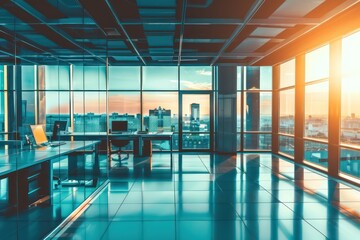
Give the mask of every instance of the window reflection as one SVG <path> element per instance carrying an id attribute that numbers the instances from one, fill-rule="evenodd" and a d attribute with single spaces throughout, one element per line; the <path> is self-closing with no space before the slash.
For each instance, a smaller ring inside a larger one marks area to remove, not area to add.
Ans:
<path id="1" fill-rule="evenodd" d="M 328 166 L 328 145 L 323 143 L 316 142 L 310 141 L 305 141 L 304 144 L 304 159 L 307 161 L 326 167 Z"/>
<path id="2" fill-rule="evenodd" d="M 360 32 L 356 33 L 343 39 L 342 44 L 343 53 L 342 54 L 342 87 L 341 85 L 342 92 L 341 115 L 341 134 L 340 138 L 342 143 L 356 145 L 360 145 L 360 97 L 359 93 L 360 85 L 360 69 L 357 61 L 359 57 L 360 53 Z"/>
<path id="3" fill-rule="evenodd" d="M 329 76 L 329 45 L 326 45 L 306 54 L 305 57 L 305 82 L 308 82 L 316 80 L 328 78 Z"/>
<path id="4" fill-rule="evenodd" d="M 295 84 L 295 59 L 293 59 L 291 60 L 286 62 L 280 65 L 280 88 L 288 87 L 290 86 L 294 86 Z"/>
<path id="5" fill-rule="evenodd" d="M 293 89 L 288 89 L 290 90 L 286 90 L 280 91 L 279 98 L 280 111 L 279 128 L 279 132 L 282 133 L 290 134 L 294 134 L 295 128 L 295 118 L 294 120 L 295 114 L 295 90 Z"/>
<path id="6" fill-rule="evenodd" d="M 329 87 L 328 85 L 328 81 L 325 82 L 309 85 L 305 87 L 305 130 L 304 135 L 307 137 L 324 139 L 328 139 L 328 91 Z"/>

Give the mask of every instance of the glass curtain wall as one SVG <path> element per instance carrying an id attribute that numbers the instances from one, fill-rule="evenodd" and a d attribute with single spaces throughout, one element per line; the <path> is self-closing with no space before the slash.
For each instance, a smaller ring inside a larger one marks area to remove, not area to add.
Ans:
<path id="1" fill-rule="evenodd" d="M 4 78 L 5 72 L 5 67 L 4 65 L 0 65 L 0 132 L 3 133 L 5 132 L 5 123 L 6 125 L 5 118 L 5 111 L 6 97 L 4 96 L 8 95 L 6 93 Z M 0 135 L 0 140 L 4 140 L 5 139 L 5 135 L 3 134 Z"/>
<path id="2" fill-rule="evenodd" d="M 357 60 L 360 54 L 360 31 L 342 38 L 339 50 L 336 41 L 303 55 L 305 58 L 304 94 L 304 153 L 304 162 L 325 171 L 331 166 L 335 175 L 348 180 L 358 183 L 360 178 L 360 166 L 359 162 L 360 156 L 360 115 L 359 106 L 360 72 Z M 294 81 L 296 73 L 295 68 L 296 63 L 294 59 L 279 65 L 280 69 L 279 80 L 280 84 L 279 91 L 279 153 L 289 157 L 293 156 L 294 136 L 294 114 L 294 108 L 295 90 Z M 329 108 L 337 106 L 329 106 L 330 95 L 329 94 L 329 85 L 333 84 L 336 86 L 335 82 L 329 82 L 341 80 L 341 88 L 336 88 L 332 93 L 336 95 L 339 94 L 341 101 L 340 111 L 333 113 L 333 116 L 337 118 L 340 124 L 339 135 L 339 139 L 329 139 L 329 120 L 335 125 L 337 119 L 329 119 Z M 340 59 L 341 64 L 335 65 L 331 72 L 329 68 L 330 60 L 330 59 Z M 338 153 L 338 155 L 328 156 L 330 148 L 333 153 Z M 338 78 L 336 74 L 339 69 L 340 74 Z M 330 53 L 330 45 L 333 49 Z M 297 99 L 299 102 L 303 99 Z"/>
<path id="3" fill-rule="evenodd" d="M 29 22 L 26 12 L 21 13 L 12 9 L 18 14 L 12 14 L 9 9 L 18 8 L 15 3 L 9 2 L 8 8 L 2 8 L 2 32 L 7 39 L 6 47 L 2 45 L 2 53 L 0 57 L 0 138 L 1 142 L 0 157 L 6 169 L 2 169 L 0 177 L 0 219 L 6 232 L 2 233 L 5 239 L 13 237 L 34 239 L 43 238 L 74 211 L 90 194 L 94 192 L 107 177 L 106 166 L 105 172 L 97 173 L 93 167 L 96 159 L 93 148 L 86 148 L 85 154 L 72 155 L 68 154 L 71 148 L 70 143 L 56 147 L 45 146 L 46 140 L 52 140 L 54 122 L 63 120 L 74 130 L 84 129 L 81 124 L 74 126 L 74 122 L 81 123 L 84 113 L 90 112 L 94 115 L 106 114 L 106 90 L 105 85 L 106 75 L 105 66 L 106 52 L 99 48 L 96 54 L 100 56 L 98 62 L 94 60 L 96 66 L 71 65 L 70 56 L 83 54 L 84 61 L 88 52 L 83 42 L 70 36 L 65 41 L 57 23 L 51 26 L 52 31 L 48 31 L 50 28 L 46 20 L 42 21 L 34 18 Z M 35 142 L 32 136 L 30 125 L 41 125 L 45 133 L 43 146 L 28 143 Z M 71 17 L 75 17 L 79 22 L 79 28 L 84 29 L 81 25 L 82 18 L 89 19 L 85 12 L 78 4 L 72 4 Z M 58 56 L 42 47 L 43 41 L 55 49 L 65 48 L 62 44 L 73 46 Z M 76 176 L 72 176 L 70 166 L 76 160 Z M 75 138 L 77 145 L 79 149 L 87 142 Z M 64 14 L 63 20 L 69 11 L 59 8 L 59 14 Z M 74 111 L 80 118 L 72 121 Z M 98 46 L 107 41 L 105 39 L 97 41 Z M 102 127 L 99 119 L 96 125 Z M 36 233 L 30 229 L 40 229 Z M 100 157 L 100 166 L 104 161 Z M 57 4 L 55 0 L 50 4 Z M 19 35 L 26 36 L 19 39 Z M 61 139 L 65 141 L 70 139 Z"/>
<path id="4" fill-rule="evenodd" d="M 180 67 L 180 95 L 182 108 L 181 110 L 182 116 L 181 116 L 182 144 L 182 150 L 190 149 L 188 150 L 197 149 L 208 150 L 212 147 L 211 140 L 211 132 L 213 121 L 212 111 L 213 107 L 212 100 L 213 95 L 212 92 L 213 78 L 212 67 Z"/>
<path id="5" fill-rule="evenodd" d="M 284 63 L 280 64 L 279 89 L 279 151 L 282 153 L 287 155 L 292 158 L 294 157 L 294 142 L 295 120 L 295 58 Z"/>
<path id="6" fill-rule="evenodd" d="M 109 66 L 108 105 L 109 128 L 112 120 L 128 120 L 128 129 L 132 131 L 141 130 L 146 130 L 151 132 L 166 131 L 170 131 L 174 132 L 173 141 L 173 149 L 180 150 L 179 141 L 179 99 L 180 93 L 185 91 L 190 92 L 197 91 L 204 92 L 213 91 L 212 83 L 213 79 L 212 74 L 212 67 L 204 66 L 186 66 L 182 67 L 170 66 L 148 66 L 144 67 L 132 66 Z M 166 141 L 153 141 L 153 150 L 170 150 L 170 144 Z"/>
<path id="7" fill-rule="evenodd" d="M 242 79 L 240 89 L 243 89 L 240 94 L 241 98 L 239 102 L 242 106 L 242 120 L 240 121 L 242 124 L 242 140 L 242 150 L 271 150 L 271 146 L 272 116 L 271 117 L 272 109 L 272 67 L 263 66 L 261 67 L 243 67 L 242 72 Z M 238 89 L 239 91 L 239 84 Z"/>
<path id="8" fill-rule="evenodd" d="M 341 97 L 341 117 L 340 140 L 341 147 L 340 156 L 340 172 L 348 175 L 352 177 L 360 178 L 360 102 L 360 70 L 358 62 L 360 54 L 360 31 L 353 34 L 342 39 L 342 62 Z"/>
<path id="9" fill-rule="evenodd" d="M 327 145 L 328 139 L 328 112 L 329 104 L 328 106 L 329 84 L 329 45 L 326 45 L 310 52 L 305 55 L 305 107 L 304 111 L 305 116 L 304 135 L 304 159 L 310 162 L 321 166 L 327 168 L 328 164 L 328 149 Z"/>
<path id="10" fill-rule="evenodd" d="M 179 137 L 178 132 L 178 125 L 179 113 L 178 108 L 179 102 L 178 98 L 179 94 L 179 71 L 178 67 L 160 67 L 151 66 L 142 68 L 142 115 L 143 119 L 142 126 L 143 129 L 151 132 L 164 131 L 172 131 L 176 134 L 173 137 L 173 149 L 179 149 L 178 140 Z M 153 141 L 153 150 L 170 150 L 170 144 L 166 141 Z"/>

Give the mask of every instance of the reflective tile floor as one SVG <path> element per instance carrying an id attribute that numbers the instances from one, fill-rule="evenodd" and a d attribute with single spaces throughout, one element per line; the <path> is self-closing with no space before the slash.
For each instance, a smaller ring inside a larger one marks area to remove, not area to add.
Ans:
<path id="1" fill-rule="evenodd" d="M 111 182 L 60 233 L 55 238 L 68 239 L 175 239 L 184 240 L 221 239 L 360 239 L 360 192 L 352 187 L 328 178 L 311 170 L 299 166 L 270 154 L 241 154 L 230 156 L 203 154 L 174 154 L 173 170 L 170 169 L 169 156 L 165 154 L 154 154 L 151 159 L 131 159 L 121 166 L 114 166 L 110 173 Z"/>

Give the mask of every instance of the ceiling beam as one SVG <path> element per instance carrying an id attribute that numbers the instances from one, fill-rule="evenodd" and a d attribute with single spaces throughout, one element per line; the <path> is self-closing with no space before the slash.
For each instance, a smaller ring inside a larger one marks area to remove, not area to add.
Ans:
<path id="1" fill-rule="evenodd" d="M 251 25 L 263 25 L 286 26 L 292 26 L 297 24 L 306 25 L 314 25 L 319 24 L 321 19 L 315 18 L 308 18 L 286 17 L 272 17 L 274 18 L 260 19 L 252 19 L 246 24 Z M 208 25 L 212 24 L 217 25 L 240 25 L 245 23 L 245 19 L 221 18 L 187 18 L 184 24 L 199 25 Z M 123 26 L 130 25 L 153 25 L 151 24 L 161 25 L 162 24 L 167 25 L 171 24 L 176 25 L 181 25 L 183 22 L 175 20 L 171 20 L 164 18 L 152 18 L 150 19 L 126 19 L 122 21 Z M 90 20 L 87 24 L 91 24 Z M 71 20 L 68 21 L 71 22 Z"/>
<path id="2" fill-rule="evenodd" d="M 19 41 L 21 43 L 28 48 L 30 49 L 28 50 L 35 49 L 41 52 L 49 57 L 51 57 L 58 60 L 59 61 L 64 61 L 60 59 L 48 50 L 46 50 L 38 46 L 30 41 L 26 39 L 22 36 L 18 35 L 15 37 L 15 35 L 4 30 L 0 29 L 0 33 L 8 38 L 13 38 L 16 45 Z"/>
<path id="3" fill-rule="evenodd" d="M 2 49 L 0 49 L 0 53 L 6 55 L 10 57 L 12 57 L 16 60 L 14 61 L 17 62 L 16 59 L 20 59 L 22 60 L 30 63 L 35 65 L 38 63 L 29 60 L 20 56 L 19 57 L 16 53 L 14 54 Z"/>
<path id="4" fill-rule="evenodd" d="M 80 45 L 69 36 L 63 32 L 57 29 L 52 26 L 47 24 L 47 19 L 43 19 L 45 18 L 39 15 L 41 14 L 37 14 L 37 11 L 30 5 L 21 0 L 11 0 L 12 3 L 23 10 L 24 11 L 29 14 L 42 24 L 45 25 L 55 33 L 73 45 L 77 47 L 87 53 L 98 59 L 102 62 L 106 63 L 106 59 L 100 58 L 87 49 Z"/>
<path id="5" fill-rule="evenodd" d="M 229 38 L 222 47 L 218 53 L 216 57 L 213 58 L 210 64 L 211 66 L 215 64 L 216 62 L 221 56 L 225 51 L 227 48 L 239 34 L 245 27 L 246 25 L 252 18 L 260 8 L 264 2 L 266 0 L 257 0 L 251 7 L 249 11 L 247 13 L 244 20 L 244 23 L 236 28 Z"/>
<path id="6" fill-rule="evenodd" d="M 187 0 L 183 0 L 182 5 L 181 23 L 180 35 L 179 44 L 178 62 L 178 66 L 180 66 L 181 62 L 182 51 L 182 47 L 184 34 L 184 28 L 186 16 Z"/>
<path id="7" fill-rule="evenodd" d="M 145 66 L 147 64 L 143 58 L 132 40 L 129 35 L 126 31 L 120 20 L 114 10 L 109 0 L 105 0 L 106 3 L 108 7 L 116 21 L 116 22 L 121 29 L 130 44 L 138 57 Z"/>
<path id="8" fill-rule="evenodd" d="M 276 52 L 281 51 L 281 49 L 291 44 L 302 37 L 319 27 L 320 25 L 324 24 L 337 16 L 342 13 L 345 12 L 350 9 L 357 4 L 360 5 L 360 1 L 358 0 L 348 0 L 338 6 L 330 11 L 323 17 L 320 20 L 319 24 L 315 26 L 309 26 L 283 41 L 263 54 L 263 56 L 257 59 L 255 59 L 248 64 L 253 65 L 257 65 L 262 62 L 264 58 L 270 58 L 268 57 Z M 275 64 L 279 62 L 273 62 L 275 63 L 271 63 L 271 64 Z M 291 56 L 294 57 L 296 56 Z"/>
<path id="9" fill-rule="evenodd" d="M 52 20 L 54 19 L 48 19 L 47 21 L 48 25 L 94 25 L 98 26 L 97 25 L 93 19 L 89 17 L 70 17 L 68 18 L 64 18 L 58 19 Z"/>

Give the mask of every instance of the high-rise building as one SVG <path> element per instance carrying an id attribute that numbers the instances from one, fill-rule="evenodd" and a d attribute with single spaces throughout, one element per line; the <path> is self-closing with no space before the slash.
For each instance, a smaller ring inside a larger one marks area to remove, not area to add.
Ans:
<path id="1" fill-rule="evenodd" d="M 149 111 L 149 121 L 148 125 L 149 131 L 155 131 L 162 130 L 167 129 L 165 130 L 170 130 L 171 126 L 171 110 L 166 110 L 165 108 L 161 108 L 161 106 L 158 106 L 160 107 L 150 110 Z"/>
<path id="2" fill-rule="evenodd" d="M 193 103 L 190 105 L 191 109 L 191 120 L 200 120 L 200 104 L 196 103 Z"/>
<path id="3" fill-rule="evenodd" d="M 191 110 L 190 123 L 190 131 L 200 131 L 200 104 L 196 103 L 192 103 L 190 106 Z"/>

